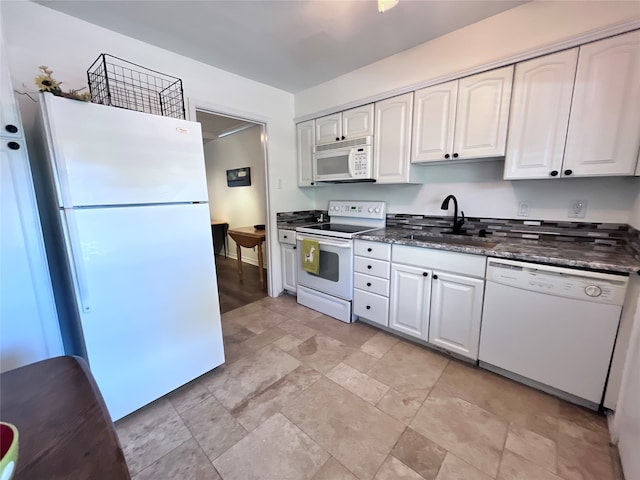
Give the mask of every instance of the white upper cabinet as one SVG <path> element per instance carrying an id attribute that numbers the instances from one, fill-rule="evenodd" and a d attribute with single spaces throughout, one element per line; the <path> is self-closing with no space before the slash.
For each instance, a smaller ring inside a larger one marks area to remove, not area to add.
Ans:
<path id="1" fill-rule="evenodd" d="M 516 64 L 513 89 L 504 175 L 504 179 L 543 178 L 553 176 L 559 176 L 561 172 L 578 54 L 578 48 L 569 50 Z"/>
<path id="2" fill-rule="evenodd" d="M 471 159 L 503 156 L 505 152 L 506 137 L 513 72 L 513 66 L 509 66 L 416 91 L 415 96 L 415 116 L 413 132 L 413 146 L 411 162 L 416 163 L 442 161 L 453 159 Z"/>
<path id="3" fill-rule="evenodd" d="M 296 125 L 297 145 L 297 161 L 298 187 L 313 186 L 313 170 L 312 166 L 314 141 L 315 139 L 314 120 L 310 120 Z"/>
<path id="4" fill-rule="evenodd" d="M 410 172 L 411 128 L 413 97 L 413 92 L 406 94 L 390 98 L 376 103 L 375 108 L 374 162 L 374 176 L 377 183 L 408 183 Z"/>
<path id="5" fill-rule="evenodd" d="M 464 78 L 459 81 L 455 128 L 453 157 L 462 159 L 505 156 L 509 109 L 513 76 L 513 65 Z"/>
<path id="6" fill-rule="evenodd" d="M 458 80 L 415 91 L 414 102 L 414 118 L 411 162 L 418 162 L 439 161 L 450 158 L 453 148 L 456 103 L 458 87 Z"/>
<path id="7" fill-rule="evenodd" d="M 322 117 L 315 120 L 315 144 L 318 145 L 354 138 L 373 135 L 374 104 L 370 104 Z"/>
<path id="8" fill-rule="evenodd" d="M 317 145 L 334 142 L 339 140 L 342 134 L 342 113 L 340 112 L 319 118 L 315 120 L 315 141 Z"/>
<path id="9" fill-rule="evenodd" d="M 342 112 L 342 126 L 344 139 L 349 139 L 373 135 L 374 131 L 374 104 L 369 104 L 359 107 L 358 107 Z"/>
<path id="10" fill-rule="evenodd" d="M 569 123 L 563 168 L 563 173 L 578 176 L 603 175 L 633 175 L 640 146 L 640 52 L 640 30 L 585 45 L 580 48 L 571 113 Z"/>
<path id="11" fill-rule="evenodd" d="M 515 82 L 504 174 L 505 179 L 543 178 L 577 176 L 633 175 L 636 169 L 640 139 L 640 30 L 584 45 L 578 48 L 524 62 L 516 66 Z"/>

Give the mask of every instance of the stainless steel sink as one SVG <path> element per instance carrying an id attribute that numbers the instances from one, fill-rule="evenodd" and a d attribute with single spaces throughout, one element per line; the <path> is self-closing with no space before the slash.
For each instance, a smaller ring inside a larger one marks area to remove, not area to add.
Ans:
<path id="1" fill-rule="evenodd" d="M 445 237 L 423 234 L 411 234 L 403 237 L 405 239 L 431 243 L 450 244 L 454 245 L 478 247 L 492 249 L 499 243 L 481 237 L 449 235 Z"/>

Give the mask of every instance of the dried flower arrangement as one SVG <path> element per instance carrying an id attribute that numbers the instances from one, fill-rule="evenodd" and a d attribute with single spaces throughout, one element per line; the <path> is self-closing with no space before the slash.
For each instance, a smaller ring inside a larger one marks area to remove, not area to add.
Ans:
<path id="1" fill-rule="evenodd" d="M 56 81 L 52 76 L 53 71 L 49 70 L 48 67 L 43 65 L 44 66 L 39 66 L 40 74 L 35 78 L 35 82 L 40 91 L 53 93 L 54 95 L 77 100 L 86 101 L 91 101 L 91 94 L 88 92 L 81 92 L 87 88 L 85 87 L 75 90 L 73 89 L 66 92 L 60 88 L 61 82 Z"/>

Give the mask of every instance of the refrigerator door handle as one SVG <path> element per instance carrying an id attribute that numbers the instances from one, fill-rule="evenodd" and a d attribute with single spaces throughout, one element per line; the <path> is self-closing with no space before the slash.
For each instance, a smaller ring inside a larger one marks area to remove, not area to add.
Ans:
<path id="1" fill-rule="evenodd" d="M 89 312 L 91 308 L 89 290 L 84 270 L 83 255 L 75 217 L 73 210 L 62 210 L 63 220 L 63 226 L 66 243 L 66 247 L 72 269 L 72 273 L 74 277 L 77 288 L 79 305 L 83 312 Z"/>

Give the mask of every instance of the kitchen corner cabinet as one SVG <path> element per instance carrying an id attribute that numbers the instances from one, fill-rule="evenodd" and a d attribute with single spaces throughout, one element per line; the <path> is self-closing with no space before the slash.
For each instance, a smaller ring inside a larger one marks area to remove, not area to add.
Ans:
<path id="1" fill-rule="evenodd" d="M 474 360 L 478 359 L 478 353 L 486 258 L 482 256 L 409 246 L 393 245 L 392 252 L 389 328 L 414 337 L 446 350 Z"/>
<path id="2" fill-rule="evenodd" d="M 281 249 L 281 259 L 283 286 L 284 290 L 288 291 L 295 294 L 297 290 L 297 251 L 295 235 L 295 231 L 280 229 L 278 232 L 278 236 Z"/>
<path id="3" fill-rule="evenodd" d="M 313 186 L 313 149 L 315 141 L 315 124 L 313 119 L 296 125 L 297 153 L 297 164 L 298 186 L 301 187 Z"/>
<path id="4" fill-rule="evenodd" d="M 374 107 L 373 103 L 322 117 L 315 120 L 315 144 L 317 145 L 366 136 L 373 136 Z"/>
<path id="5" fill-rule="evenodd" d="M 439 162 L 456 159 L 469 159 L 505 156 L 508 119 L 513 77 L 513 65 L 415 91 L 414 105 L 415 114 L 413 128 L 412 163 Z"/>
<path id="6" fill-rule="evenodd" d="M 374 164 L 374 177 L 377 183 L 410 183 L 410 175 L 411 128 L 413 104 L 413 92 L 391 98 L 375 103 Z"/>
<path id="7" fill-rule="evenodd" d="M 516 66 L 514 93 L 504 174 L 504 179 L 524 179 L 579 176 L 633 175 L 640 146 L 640 116 L 637 109 L 640 104 L 640 30 L 584 45 L 580 47 L 521 63 Z"/>

